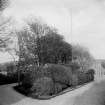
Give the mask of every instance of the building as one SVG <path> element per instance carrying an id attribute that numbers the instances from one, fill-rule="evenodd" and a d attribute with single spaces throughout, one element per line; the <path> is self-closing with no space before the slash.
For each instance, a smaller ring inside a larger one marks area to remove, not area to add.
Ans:
<path id="1" fill-rule="evenodd" d="M 93 65 L 92 67 L 95 71 L 95 80 L 97 80 L 105 78 L 105 69 L 102 67 L 101 62 L 102 64 L 102 60 L 96 60 Z"/>

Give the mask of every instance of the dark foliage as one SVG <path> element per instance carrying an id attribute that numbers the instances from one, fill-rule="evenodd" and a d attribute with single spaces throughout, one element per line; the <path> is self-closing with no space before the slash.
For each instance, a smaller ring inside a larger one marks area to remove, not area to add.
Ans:
<path id="1" fill-rule="evenodd" d="M 54 87 L 54 92 L 53 90 L 54 93 L 52 94 L 58 94 L 59 93 L 68 87 L 66 84 L 62 84 L 58 82 L 55 82 Z"/>
<path id="2" fill-rule="evenodd" d="M 38 78 L 33 84 L 32 89 L 31 87 L 32 96 L 36 97 L 40 96 L 44 96 L 42 95 L 47 96 L 53 93 L 54 88 L 54 84 L 52 79 L 48 77 L 41 77 L 43 78 Z"/>
<path id="3" fill-rule="evenodd" d="M 37 48 L 37 53 L 39 58 L 39 62 L 42 64 L 50 63 L 54 63 L 55 64 L 59 62 L 59 61 L 63 63 L 66 63 L 71 61 L 71 45 L 64 41 L 62 36 L 56 33 L 52 32 L 53 33 L 48 34 L 45 36 L 40 37 L 40 39 L 38 36 L 36 43 L 37 41 L 38 50 Z"/>
<path id="4" fill-rule="evenodd" d="M 51 64 L 47 64 L 47 66 L 46 67 L 40 66 L 41 67 L 34 66 L 28 67 L 28 71 L 25 73 L 25 77 L 22 82 L 22 86 L 18 89 L 21 89 L 18 91 L 23 91 L 23 93 L 34 98 L 42 96 L 49 96 L 57 94 L 60 92 L 61 92 L 65 89 L 69 87 L 74 87 L 78 85 L 82 85 L 83 84 L 94 80 L 94 71 L 95 70 L 91 69 L 85 72 L 80 71 L 72 73 L 71 67 L 69 66 L 59 65 Z"/>
<path id="5" fill-rule="evenodd" d="M 94 73 L 95 73 L 93 69 L 88 70 L 87 72 L 83 72 L 79 71 L 78 74 L 78 83 L 79 85 L 85 83 L 90 82 L 94 80 Z"/>
<path id="6" fill-rule="evenodd" d="M 67 63 L 71 61 L 71 45 L 65 41 L 64 42 L 64 38 L 59 34 L 55 31 L 53 31 L 50 27 L 42 25 L 38 23 L 33 23 L 32 27 L 31 27 L 34 33 L 34 34 L 29 33 L 27 30 L 22 31 L 18 33 L 19 45 L 19 51 L 20 49 L 19 53 L 20 57 L 19 61 L 22 57 L 23 60 L 24 58 L 25 64 L 26 65 L 30 63 L 31 64 L 35 63 L 34 64 L 42 65 L 40 64 L 52 63 L 56 64 L 60 62 L 63 63 Z M 49 31 L 47 33 L 46 27 L 47 27 Z M 33 26 L 34 24 L 34 28 Z"/>
<path id="7" fill-rule="evenodd" d="M 17 72 L 13 73 L 10 73 L 12 74 L 6 75 L 0 74 L 0 85 L 6 84 L 17 83 L 18 79 L 18 77 Z M 22 73 L 20 76 L 20 80 L 22 80 L 24 76 Z"/>
<path id="8" fill-rule="evenodd" d="M 55 82 L 67 85 L 69 85 L 70 87 L 71 83 L 72 78 L 71 80 L 72 76 L 72 72 L 71 68 L 66 67 L 62 65 L 58 65 L 52 64 L 53 65 L 48 65 L 50 66 L 46 69 L 49 69 L 51 73 L 51 77 L 53 80 Z"/>
<path id="9" fill-rule="evenodd" d="M 78 78 L 77 74 L 73 74 L 72 77 L 72 81 L 71 86 L 75 87 L 76 86 L 78 85 Z"/>
<path id="10" fill-rule="evenodd" d="M 27 73 L 26 71 L 25 76 L 23 80 L 22 81 L 22 86 L 25 87 L 25 91 L 27 89 L 28 92 L 29 90 L 33 92 L 33 91 L 37 92 L 32 94 L 36 96 L 37 93 L 37 95 L 40 94 L 53 94 L 58 92 L 61 91 L 67 87 L 71 85 L 72 80 L 71 78 L 72 74 L 70 68 L 68 68 L 64 66 L 51 64 L 50 66 L 49 64 L 47 68 L 40 66 L 42 67 L 33 66 L 28 68 Z M 48 93 L 44 92 L 46 93 L 43 92 L 47 90 L 44 89 L 47 89 Z"/>

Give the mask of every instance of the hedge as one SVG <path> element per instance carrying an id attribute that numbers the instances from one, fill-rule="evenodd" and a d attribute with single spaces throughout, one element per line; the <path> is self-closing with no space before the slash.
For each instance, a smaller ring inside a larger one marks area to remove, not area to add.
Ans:
<path id="1" fill-rule="evenodd" d="M 25 74 L 24 78 L 22 82 L 22 85 L 24 88 L 24 91 L 23 88 L 21 87 L 24 92 L 25 89 L 25 93 L 30 96 L 36 98 L 34 97 L 43 96 L 50 96 L 56 94 L 57 94 L 65 89 L 69 87 L 74 87 L 78 85 L 82 85 L 83 84 L 94 80 L 94 71 L 95 70 L 91 69 L 86 72 L 79 71 L 77 72 L 72 73 L 72 71 L 70 67 L 67 67 L 63 65 L 58 65 L 52 64 L 46 67 L 41 66 L 39 67 L 32 66 L 31 69 L 29 66 L 29 70 Z"/>

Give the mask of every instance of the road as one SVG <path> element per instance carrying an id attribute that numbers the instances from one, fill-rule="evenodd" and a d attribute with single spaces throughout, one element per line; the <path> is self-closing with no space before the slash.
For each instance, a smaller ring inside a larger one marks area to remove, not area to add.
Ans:
<path id="1" fill-rule="evenodd" d="M 70 105 L 72 105 L 74 102 L 75 97 L 78 96 L 78 95 L 83 93 L 90 88 L 93 84 L 94 83 L 91 83 L 81 88 L 74 90 L 76 91 L 67 92 L 67 93 L 60 96 L 58 96 L 49 100 L 37 100 L 26 97 L 18 93 L 14 90 L 13 89 L 11 85 L 8 85 L 0 86 L 0 105 L 69 105 L 68 102 L 70 99 Z"/>
<path id="2" fill-rule="evenodd" d="M 24 96 L 19 93 L 17 93 L 13 88 L 12 89 L 13 85 L 2 85 L 4 86 L 0 86 L 0 105 L 10 105 L 14 103 L 16 103 L 24 98 Z"/>
<path id="3" fill-rule="evenodd" d="M 74 105 L 105 105 L 105 81 L 101 81 L 99 84 L 99 82 L 94 84 L 88 91 L 84 92 L 81 96 L 77 96 L 75 99 L 75 101 Z"/>
<path id="4" fill-rule="evenodd" d="M 87 85 L 85 85 L 85 86 L 70 92 L 68 92 L 60 96 L 58 96 L 49 100 L 38 100 L 27 97 L 24 96 L 18 93 L 14 90 L 13 89 L 11 85 L 0 86 L 0 105 L 105 105 L 104 103 L 105 97 L 104 98 L 105 94 L 105 81 L 101 81 L 103 82 L 94 83 L 94 82 Z"/>

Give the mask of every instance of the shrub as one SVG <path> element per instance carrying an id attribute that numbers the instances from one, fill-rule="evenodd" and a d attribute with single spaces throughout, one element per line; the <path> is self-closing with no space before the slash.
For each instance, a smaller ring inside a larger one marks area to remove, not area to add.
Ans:
<path id="1" fill-rule="evenodd" d="M 63 85 L 59 83 L 55 83 L 54 86 L 54 93 L 52 94 L 56 94 L 62 91 L 63 87 Z"/>
<path id="2" fill-rule="evenodd" d="M 72 78 L 71 80 L 72 76 L 72 72 L 70 68 L 68 67 L 66 67 L 62 65 L 56 65 L 52 64 L 54 65 L 49 65 L 51 66 L 47 68 L 49 69 L 51 73 L 51 77 L 53 80 L 55 82 L 67 85 L 71 85 L 71 82 Z"/>
<path id="3" fill-rule="evenodd" d="M 78 79 L 77 74 L 73 74 L 72 77 L 72 85 L 73 87 L 78 85 Z"/>
<path id="4" fill-rule="evenodd" d="M 35 97 L 41 95 L 50 95 L 59 93 L 61 91 L 69 86 L 71 86 L 72 82 L 72 76 L 71 69 L 67 67 L 60 65 L 51 65 L 46 68 L 40 67 L 38 67 L 32 66 L 30 69 L 30 66 L 22 82 L 23 87 L 25 87 L 25 89 L 29 90 L 30 88 L 32 95 L 31 93 L 32 97 Z"/>
<path id="5" fill-rule="evenodd" d="M 0 85 L 5 83 L 6 81 L 6 76 L 2 74 L 0 74 Z"/>
<path id="6" fill-rule="evenodd" d="M 87 78 L 85 73 L 80 71 L 78 73 L 78 84 L 80 85 L 86 83 Z"/>
<path id="7" fill-rule="evenodd" d="M 31 87 L 33 83 L 31 78 L 31 74 L 30 73 L 26 73 L 28 74 L 25 74 L 24 79 L 22 81 L 22 86 L 26 88 L 27 89 Z"/>
<path id="8" fill-rule="evenodd" d="M 34 66 L 28 67 L 28 70 L 26 74 L 25 73 L 25 78 L 23 79 L 22 84 L 25 90 L 25 92 L 29 94 L 29 96 L 36 97 L 42 96 L 46 96 L 56 94 L 69 87 L 74 87 L 78 85 L 79 85 L 92 81 L 94 77 L 94 70 L 91 69 L 85 72 L 79 71 L 74 72 L 72 73 L 71 67 L 62 65 L 61 65 L 50 64 L 46 67 L 39 66 L 41 67 Z"/>
<path id="9" fill-rule="evenodd" d="M 79 71 L 78 74 L 78 84 L 83 84 L 94 80 L 94 73 L 95 73 L 93 69 L 89 69 L 88 71 L 84 72 Z"/>
<path id="10" fill-rule="evenodd" d="M 92 81 L 94 80 L 94 76 L 95 72 L 94 69 L 89 69 L 86 74 L 87 74 L 88 83 L 90 81 Z"/>
<path id="11" fill-rule="evenodd" d="M 33 84 L 32 89 L 31 87 L 32 96 L 37 97 L 35 96 L 40 96 L 45 95 L 43 96 L 49 95 L 53 93 L 54 85 L 53 80 L 51 78 L 47 77 L 41 77 L 43 78 L 38 78 Z"/>
<path id="12" fill-rule="evenodd" d="M 68 65 L 71 69 L 72 71 L 72 73 L 76 73 L 80 68 L 80 66 L 77 62 L 73 61 Z M 67 65 L 67 64 L 66 63 L 66 65 Z"/>
<path id="13" fill-rule="evenodd" d="M 33 66 L 29 66 L 28 68 L 27 66 L 27 70 L 24 75 L 24 79 L 22 81 L 22 85 L 25 87 L 30 88 L 36 80 L 36 79 L 40 78 L 44 76 L 44 70 L 43 72 L 42 67 Z"/>
<path id="14" fill-rule="evenodd" d="M 27 72 L 23 81 L 21 82 L 24 84 L 29 84 L 29 85 L 33 83 L 35 81 L 37 80 L 35 79 L 41 78 L 45 76 L 46 77 L 52 78 L 54 82 L 58 82 L 62 84 L 71 85 L 72 77 L 72 71 L 70 67 L 66 67 L 62 65 L 56 65 L 52 64 L 46 68 L 40 67 L 34 67 L 36 66 L 31 67 L 31 70 L 30 67 L 28 71 L 27 69 Z"/>
<path id="15" fill-rule="evenodd" d="M 15 73 L 9 73 L 9 75 L 6 75 L 0 74 L 0 84 L 7 84 L 14 83 L 18 82 L 18 77 L 17 72 L 13 72 Z M 24 79 L 23 78 L 23 75 L 21 73 L 20 75 L 20 80 Z"/>

